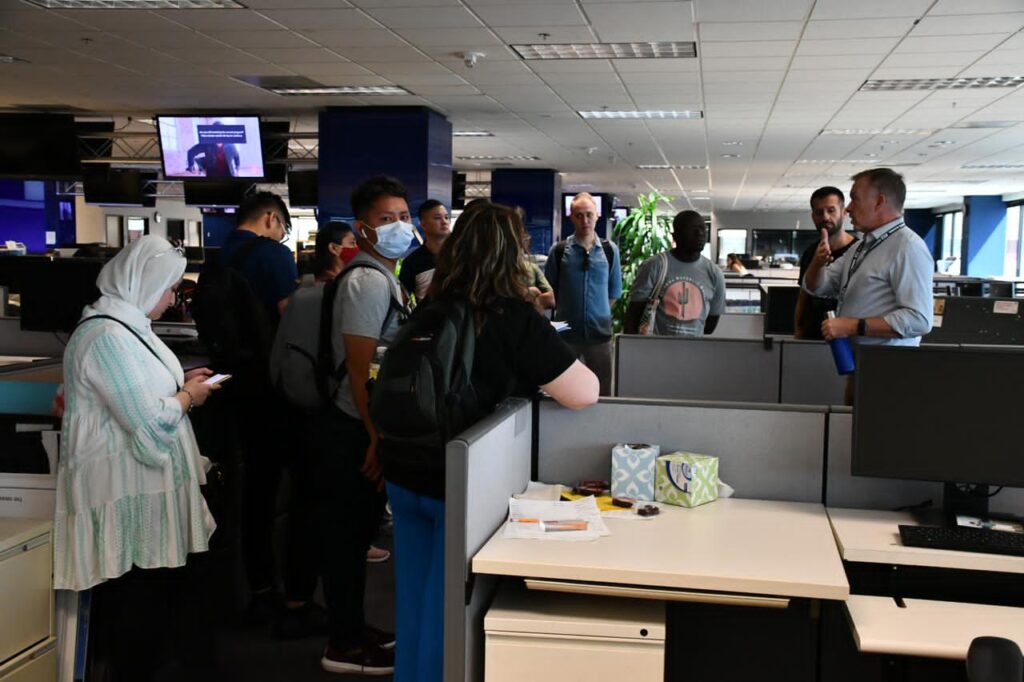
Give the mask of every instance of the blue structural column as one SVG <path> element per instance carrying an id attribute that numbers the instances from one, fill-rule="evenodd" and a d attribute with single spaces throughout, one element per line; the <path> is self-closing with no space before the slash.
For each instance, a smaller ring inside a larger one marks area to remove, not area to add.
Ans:
<path id="1" fill-rule="evenodd" d="M 452 175 L 452 125 L 445 117 L 426 107 L 332 107 L 320 112 L 318 157 L 319 177 L 319 222 L 323 224 L 333 219 L 350 221 L 354 218 L 350 202 L 351 191 L 368 177 L 386 175 L 399 179 L 408 188 L 408 201 L 414 216 L 418 205 L 430 197 L 450 206 Z"/>
<path id="2" fill-rule="evenodd" d="M 907 225 L 910 228 L 923 239 L 929 250 L 934 255 L 936 255 L 936 244 L 937 222 L 936 215 L 929 209 L 906 209 L 904 212 L 904 218 Z"/>
<path id="3" fill-rule="evenodd" d="M 963 261 L 966 267 L 962 274 L 981 277 L 1002 276 L 1003 272 L 1006 243 L 1006 226 L 1007 206 L 1000 196 L 966 196 L 963 229 Z"/>
<path id="4" fill-rule="evenodd" d="M 551 169 L 496 169 L 491 173 L 491 200 L 496 203 L 521 207 L 525 213 L 526 227 L 531 237 L 531 249 L 533 253 L 546 254 L 560 233 L 561 225 L 560 217 L 561 207 L 560 177 L 556 171 Z"/>

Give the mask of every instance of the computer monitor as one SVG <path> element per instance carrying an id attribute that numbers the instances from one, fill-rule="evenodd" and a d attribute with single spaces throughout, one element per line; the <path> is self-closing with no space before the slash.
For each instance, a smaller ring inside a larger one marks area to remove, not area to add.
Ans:
<path id="1" fill-rule="evenodd" d="M 858 348 L 853 423 L 852 475 L 944 482 L 943 511 L 947 521 L 957 514 L 985 516 L 988 505 L 985 485 L 1024 487 L 1021 416 L 1024 412 L 1024 391 L 1019 378 L 1024 377 L 1024 349 L 961 349 L 945 347 L 893 347 L 864 345 Z"/>
<path id="2" fill-rule="evenodd" d="M 157 116 L 157 123 L 163 169 L 166 179 L 199 178 L 233 178 L 262 179 L 265 175 L 263 148 L 260 131 L 260 119 L 256 116 Z"/>
<path id="3" fill-rule="evenodd" d="M 95 301 L 99 296 L 96 280 L 105 262 L 102 258 L 74 258 L 40 259 L 22 273 L 21 290 L 21 329 L 26 331 L 67 332 L 73 331 L 82 314 L 83 307 Z"/>

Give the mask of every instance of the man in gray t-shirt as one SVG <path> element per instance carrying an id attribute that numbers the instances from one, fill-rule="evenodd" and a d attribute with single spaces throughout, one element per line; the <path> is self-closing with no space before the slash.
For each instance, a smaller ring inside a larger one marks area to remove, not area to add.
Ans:
<path id="1" fill-rule="evenodd" d="M 676 216 L 673 222 L 674 248 L 669 252 L 656 255 L 646 260 L 640 267 L 630 292 L 630 304 L 627 310 L 625 325 L 626 333 L 638 334 L 645 310 L 652 300 L 657 302 L 653 322 L 653 333 L 659 335 L 692 336 L 697 337 L 712 333 L 725 306 L 725 280 L 719 268 L 701 255 L 706 239 L 706 229 L 703 218 L 696 211 L 683 211 Z"/>

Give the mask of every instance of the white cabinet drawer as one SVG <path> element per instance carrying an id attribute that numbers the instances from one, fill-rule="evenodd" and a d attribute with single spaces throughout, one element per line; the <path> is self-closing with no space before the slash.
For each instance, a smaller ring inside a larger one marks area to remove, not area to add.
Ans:
<path id="1" fill-rule="evenodd" d="M 52 551 L 51 535 L 47 533 L 24 541 L 0 553 L 0 602 L 3 606 L 3 613 L 0 619 L 0 664 L 51 636 L 53 631 Z"/>
<path id="2" fill-rule="evenodd" d="M 0 667 L 0 682 L 54 682 L 57 678 L 57 655 L 55 639 L 51 638 Z"/>
<path id="3" fill-rule="evenodd" d="M 608 680 L 621 679 L 633 682 L 661 682 L 664 678 L 664 642 L 607 638 L 589 638 L 553 635 L 526 635 L 519 633 L 486 633 L 485 682 L 564 682 L 568 680 Z"/>

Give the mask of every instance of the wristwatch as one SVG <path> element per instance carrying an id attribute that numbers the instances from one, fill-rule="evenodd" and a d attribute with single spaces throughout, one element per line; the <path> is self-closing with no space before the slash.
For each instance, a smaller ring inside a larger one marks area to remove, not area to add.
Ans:
<path id="1" fill-rule="evenodd" d="M 857 335 L 862 336 L 867 336 L 867 320 L 863 318 L 859 318 L 857 326 Z"/>

